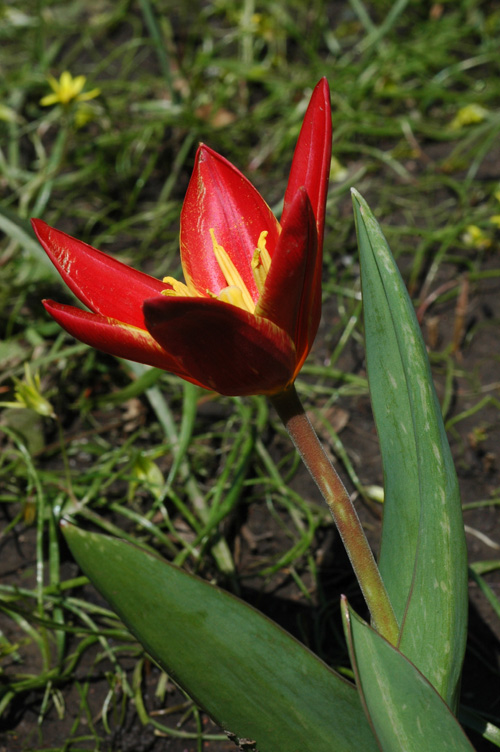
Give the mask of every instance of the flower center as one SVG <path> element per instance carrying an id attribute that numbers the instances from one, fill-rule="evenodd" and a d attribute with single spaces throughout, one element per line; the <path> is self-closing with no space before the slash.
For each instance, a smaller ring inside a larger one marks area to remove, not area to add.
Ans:
<path id="1" fill-rule="evenodd" d="M 223 302 L 236 306 L 253 314 L 255 310 L 255 304 L 249 291 L 235 265 L 225 250 L 217 241 L 214 230 L 210 229 L 214 255 L 228 285 L 217 294 L 206 289 L 206 295 L 213 297 Z M 271 265 L 271 258 L 266 247 L 266 239 L 269 231 L 261 231 L 251 262 L 251 270 L 260 296 L 263 292 L 265 281 Z M 169 296 L 196 297 L 205 297 L 191 283 L 185 284 L 171 277 L 164 277 L 163 282 L 171 285 L 172 289 L 162 291 L 162 294 Z"/>

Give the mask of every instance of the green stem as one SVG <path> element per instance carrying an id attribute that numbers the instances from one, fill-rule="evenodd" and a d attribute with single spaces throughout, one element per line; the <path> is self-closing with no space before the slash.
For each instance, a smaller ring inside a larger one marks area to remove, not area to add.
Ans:
<path id="1" fill-rule="evenodd" d="M 294 385 L 270 399 L 311 475 L 315 481 L 329 508 L 344 544 L 372 617 L 373 623 L 379 633 L 393 644 L 397 644 L 399 629 L 389 598 L 373 555 L 352 502 L 342 482 L 327 456 L 301 404 Z"/>

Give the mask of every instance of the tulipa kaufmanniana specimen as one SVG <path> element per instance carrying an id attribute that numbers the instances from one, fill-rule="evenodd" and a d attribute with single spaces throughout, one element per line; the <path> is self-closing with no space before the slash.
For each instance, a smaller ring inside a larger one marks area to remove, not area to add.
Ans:
<path id="1" fill-rule="evenodd" d="M 180 247 L 185 283 L 168 277 L 161 281 L 116 261 L 111 257 L 35 219 L 32 223 L 39 240 L 70 289 L 92 312 L 44 300 L 45 309 L 73 336 L 107 353 L 159 367 L 203 387 L 228 395 L 274 394 L 292 385 L 315 339 L 321 312 L 321 269 L 325 208 L 331 153 L 331 118 L 329 88 L 325 78 L 316 85 L 307 109 L 293 159 L 280 224 L 256 189 L 230 162 L 203 144 L 199 147 L 181 215 Z"/>

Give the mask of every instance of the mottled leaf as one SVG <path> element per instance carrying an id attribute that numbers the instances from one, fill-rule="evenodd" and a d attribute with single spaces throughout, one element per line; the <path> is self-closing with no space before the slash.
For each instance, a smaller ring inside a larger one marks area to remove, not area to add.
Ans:
<path id="1" fill-rule="evenodd" d="M 384 518 L 380 558 L 381 572 L 401 627 L 399 648 L 420 669 L 451 707 L 455 708 L 466 637 L 467 593 L 466 549 L 457 479 L 433 383 L 425 347 L 411 301 L 381 229 L 366 203 L 357 192 L 352 192 L 360 252 L 368 374 L 373 407 L 383 458 L 385 486 Z"/>

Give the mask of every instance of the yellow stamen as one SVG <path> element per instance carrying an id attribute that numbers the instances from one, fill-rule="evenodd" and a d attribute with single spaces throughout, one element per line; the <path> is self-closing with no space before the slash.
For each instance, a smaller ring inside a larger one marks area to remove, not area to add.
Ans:
<path id="1" fill-rule="evenodd" d="M 225 289 L 237 287 L 241 293 L 241 304 L 239 307 L 247 310 L 252 314 L 255 309 L 255 304 L 244 282 L 234 264 L 225 250 L 216 240 L 214 230 L 210 228 L 210 234 L 212 239 L 214 254 L 221 270 L 229 286 Z M 230 294 L 236 299 L 235 293 Z M 220 298 L 222 290 L 218 297 Z M 227 300 L 224 302 L 233 302 Z M 236 302 L 232 304 L 238 305 Z"/>
<path id="2" fill-rule="evenodd" d="M 244 310 L 248 310 L 243 298 L 242 290 L 238 287 L 233 285 L 222 289 L 218 295 L 217 299 L 223 302 L 225 302 L 240 308 Z"/>
<path id="3" fill-rule="evenodd" d="M 258 243 L 252 258 L 251 265 L 253 275 L 259 294 L 262 294 L 266 278 L 270 268 L 271 262 L 271 258 L 266 247 L 266 239 L 269 231 L 262 231 L 259 236 Z"/>
<path id="4" fill-rule="evenodd" d="M 162 294 L 168 296 L 195 297 L 202 297 L 201 295 L 193 286 L 187 285 L 177 280 L 172 277 L 163 277 L 163 282 L 171 285 L 173 289 L 162 290 Z"/>
<path id="5" fill-rule="evenodd" d="M 205 292 L 208 297 L 212 297 L 240 308 L 251 313 L 255 313 L 255 304 L 249 291 L 232 260 L 225 250 L 216 240 L 214 229 L 210 229 L 214 255 L 227 283 L 225 287 L 217 294 L 207 289 Z M 270 269 L 271 259 L 266 247 L 266 238 L 269 231 L 261 231 L 251 263 L 251 268 L 259 294 L 263 291 L 266 277 Z M 162 294 L 166 296 L 195 297 L 204 297 L 203 293 L 197 290 L 188 277 L 186 277 L 187 284 L 168 276 L 162 279 L 164 283 L 170 285 L 170 289 L 163 290 Z"/>

